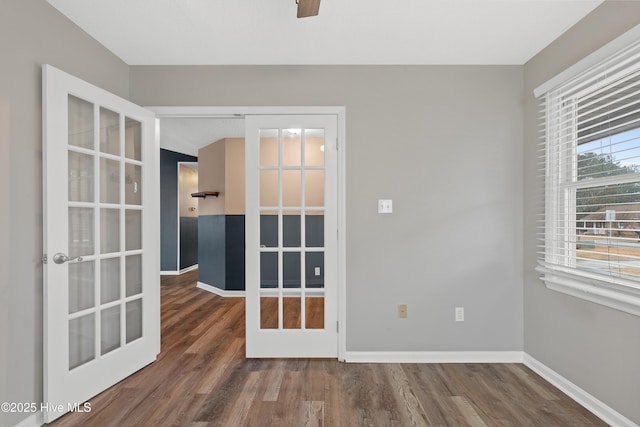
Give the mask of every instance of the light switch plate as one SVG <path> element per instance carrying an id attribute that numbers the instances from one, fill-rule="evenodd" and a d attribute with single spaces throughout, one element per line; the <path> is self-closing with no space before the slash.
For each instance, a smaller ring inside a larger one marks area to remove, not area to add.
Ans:
<path id="1" fill-rule="evenodd" d="M 378 200 L 378 213 L 392 213 L 392 200 L 388 199 L 382 199 Z"/>

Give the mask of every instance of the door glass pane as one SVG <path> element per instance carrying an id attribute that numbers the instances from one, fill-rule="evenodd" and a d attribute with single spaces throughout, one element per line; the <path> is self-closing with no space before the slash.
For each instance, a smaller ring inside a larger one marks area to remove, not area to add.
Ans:
<path id="1" fill-rule="evenodd" d="M 100 109 L 100 152 L 116 155 L 120 155 L 120 133 L 119 114 L 102 107 Z"/>
<path id="2" fill-rule="evenodd" d="M 305 129 L 305 165 L 317 167 L 320 166 L 324 166 L 324 129 Z"/>
<path id="3" fill-rule="evenodd" d="M 324 211 L 307 211 L 305 217 L 305 239 L 306 247 L 324 247 Z"/>
<path id="4" fill-rule="evenodd" d="M 69 150 L 68 157 L 68 195 L 69 201 L 90 202 L 94 202 L 94 156 L 75 152 Z"/>
<path id="5" fill-rule="evenodd" d="M 282 184 L 283 202 L 283 207 L 301 207 L 301 170 L 284 170 L 282 173 L 283 180 Z"/>
<path id="6" fill-rule="evenodd" d="M 278 329 L 278 321 L 279 297 L 268 297 L 260 296 L 260 329 Z"/>
<path id="7" fill-rule="evenodd" d="M 126 163 L 125 166 L 125 203 L 132 205 L 142 205 L 142 167 L 137 165 Z"/>
<path id="8" fill-rule="evenodd" d="M 69 94 L 68 101 L 68 144 L 89 149 L 94 149 L 94 117 L 93 104 Z"/>
<path id="9" fill-rule="evenodd" d="M 283 216 L 283 247 L 301 247 L 301 220 L 300 211 L 287 211 Z"/>
<path id="10" fill-rule="evenodd" d="M 305 329 L 324 329 L 324 296 L 307 296 L 305 299 Z"/>
<path id="11" fill-rule="evenodd" d="M 324 206 L 324 170 L 307 170 L 305 173 L 305 206 L 321 207 Z"/>
<path id="12" fill-rule="evenodd" d="M 101 231 L 100 238 L 101 253 L 106 254 L 104 253 L 120 252 L 120 209 L 108 209 L 102 208 L 101 213 L 100 227 Z"/>
<path id="13" fill-rule="evenodd" d="M 141 124 L 139 121 L 126 117 L 125 120 L 125 156 L 130 159 L 137 160 L 142 160 L 142 137 Z"/>
<path id="14" fill-rule="evenodd" d="M 101 311 L 101 354 L 103 355 L 120 347 L 120 306 L 118 305 L 113 307 L 108 308 Z"/>
<path id="15" fill-rule="evenodd" d="M 260 216 L 260 243 L 261 247 L 278 247 L 278 216 L 277 211 L 261 211 Z"/>
<path id="16" fill-rule="evenodd" d="M 89 362 L 95 358 L 95 347 L 94 343 L 95 337 L 95 312 L 78 318 L 69 320 L 69 368 L 70 370 Z"/>
<path id="17" fill-rule="evenodd" d="M 307 252 L 305 255 L 305 284 L 307 288 L 324 288 L 324 252 Z"/>
<path id="18" fill-rule="evenodd" d="M 142 211 L 138 210 L 125 210 L 126 232 L 126 250 L 136 250 L 142 248 Z"/>
<path id="19" fill-rule="evenodd" d="M 287 129 L 283 131 L 283 166 L 301 166 L 301 129 Z"/>
<path id="20" fill-rule="evenodd" d="M 100 273 L 101 280 L 100 284 L 101 302 L 103 304 L 116 300 L 120 298 L 120 257 L 114 258 L 102 259 L 100 263 L 100 267 L 101 275 Z"/>
<path id="21" fill-rule="evenodd" d="M 268 253 L 264 252 L 260 254 L 260 288 L 278 288 L 278 253 L 274 253 L 270 252 Z"/>
<path id="22" fill-rule="evenodd" d="M 132 296 L 138 294 L 142 292 L 142 255 L 132 255 L 126 257 L 126 297 Z"/>
<path id="23" fill-rule="evenodd" d="M 301 252 L 283 252 L 283 274 L 284 288 L 301 288 Z"/>
<path id="24" fill-rule="evenodd" d="M 76 262 L 68 264 L 68 270 L 69 276 L 68 281 L 69 289 L 68 287 L 69 314 L 95 306 L 95 261 L 89 261 L 87 262 Z"/>
<path id="25" fill-rule="evenodd" d="M 279 166 L 278 135 L 278 129 L 260 129 L 260 166 Z"/>
<path id="26" fill-rule="evenodd" d="M 292 296 L 283 297 L 283 329 L 301 329 L 301 303 L 302 299 L 300 297 Z"/>
<path id="27" fill-rule="evenodd" d="M 112 203 L 116 204 L 120 203 L 120 164 L 118 161 L 102 158 L 100 160 L 100 194 L 101 192 L 100 201 L 103 203 Z"/>
<path id="28" fill-rule="evenodd" d="M 279 198 L 278 197 L 279 190 L 278 185 L 278 171 L 270 170 L 260 171 L 260 207 L 277 207 Z"/>
<path id="29" fill-rule="evenodd" d="M 129 343 L 141 337 L 142 337 L 142 299 L 137 299 L 126 303 L 126 342 Z"/>
<path id="30" fill-rule="evenodd" d="M 68 229 L 69 233 L 68 250 L 68 255 L 72 257 L 90 255 L 94 254 L 94 209 L 90 208 L 68 207 Z"/>

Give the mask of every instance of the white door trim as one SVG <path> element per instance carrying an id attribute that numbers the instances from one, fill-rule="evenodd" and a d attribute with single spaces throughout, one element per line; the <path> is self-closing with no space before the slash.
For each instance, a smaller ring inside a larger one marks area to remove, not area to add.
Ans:
<path id="1" fill-rule="evenodd" d="M 338 320 L 339 324 L 338 337 L 338 359 L 344 361 L 346 357 L 346 233 L 346 108 L 342 106 L 320 106 L 316 107 L 308 106 L 284 106 L 280 107 L 270 106 L 257 107 L 253 106 L 218 107 L 210 106 L 199 107 L 193 106 L 145 106 L 149 110 L 153 111 L 158 119 L 167 118 L 221 117 L 253 115 L 320 115 L 324 114 L 337 116 L 338 126 L 338 259 Z"/>

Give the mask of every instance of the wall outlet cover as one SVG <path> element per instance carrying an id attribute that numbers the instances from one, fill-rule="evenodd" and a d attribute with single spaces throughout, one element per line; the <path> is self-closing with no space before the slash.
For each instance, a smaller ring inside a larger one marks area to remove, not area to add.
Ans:
<path id="1" fill-rule="evenodd" d="M 392 213 L 393 209 L 392 202 L 392 200 L 388 199 L 382 199 L 378 200 L 378 213 Z"/>
<path id="2" fill-rule="evenodd" d="M 407 309 L 407 305 L 405 304 L 399 304 L 398 307 L 399 317 L 402 318 L 407 318 L 408 316 Z"/>

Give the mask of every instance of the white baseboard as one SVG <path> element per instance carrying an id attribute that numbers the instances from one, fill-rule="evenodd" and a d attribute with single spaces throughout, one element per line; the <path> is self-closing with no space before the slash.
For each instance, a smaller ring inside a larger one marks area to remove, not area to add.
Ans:
<path id="1" fill-rule="evenodd" d="M 202 282 L 198 281 L 197 284 L 197 288 L 210 292 L 222 297 L 245 297 L 245 291 L 229 290 L 224 290 L 214 286 L 206 284 Z"/>
<path id="2" fill-rule="evenodd" d="M 189 267 L 183 268 L 185 269 L 180 270 L 179 274 L 181 274 L 198 269 L 198 264 L 196 264 Z"/>
<path id="3" fill-rule="evenodd" d="M 171 270 L 173 271 L 160 271 L 160 274 L 163 275 L 179 275 L 180 273 L 179 271 L 175 271 Z"/>
<path id="4" fill-rule="evenodd" d="M 528 367 L 571 398 L 604 421 L 612 426 L 621 427 L 638 427 L 638 425 L 584 390 L 553 370 L 526 353 L 524 353 L 523 361 L 524 365 Z"/>
<path id="5" fill-rule="evenodd" d="M 345 357 L 346 362 L 351 363 L 523 363 L 523 353 L 520 351 L 406 351 L 402 352 L 390 351 L 347 351 Z"/>
<path id="6" fill-rule="evenodd" d="M 178 271 L 176 270 L 164 271 L 160 271 L 161 276 L 162 275 L 180 275 L 187 272 L 198 269 L 198 264 L 195 264 L 195 265 L 188 267 Z"/>
<path id="7" fill-rule="evenodd" d="M 37 412 L 30 415 L 30 416 L 14 426 L 15 427 L 39 427 L 43 425 L 44 424 L 44 420 L 42 412 Z"/>

